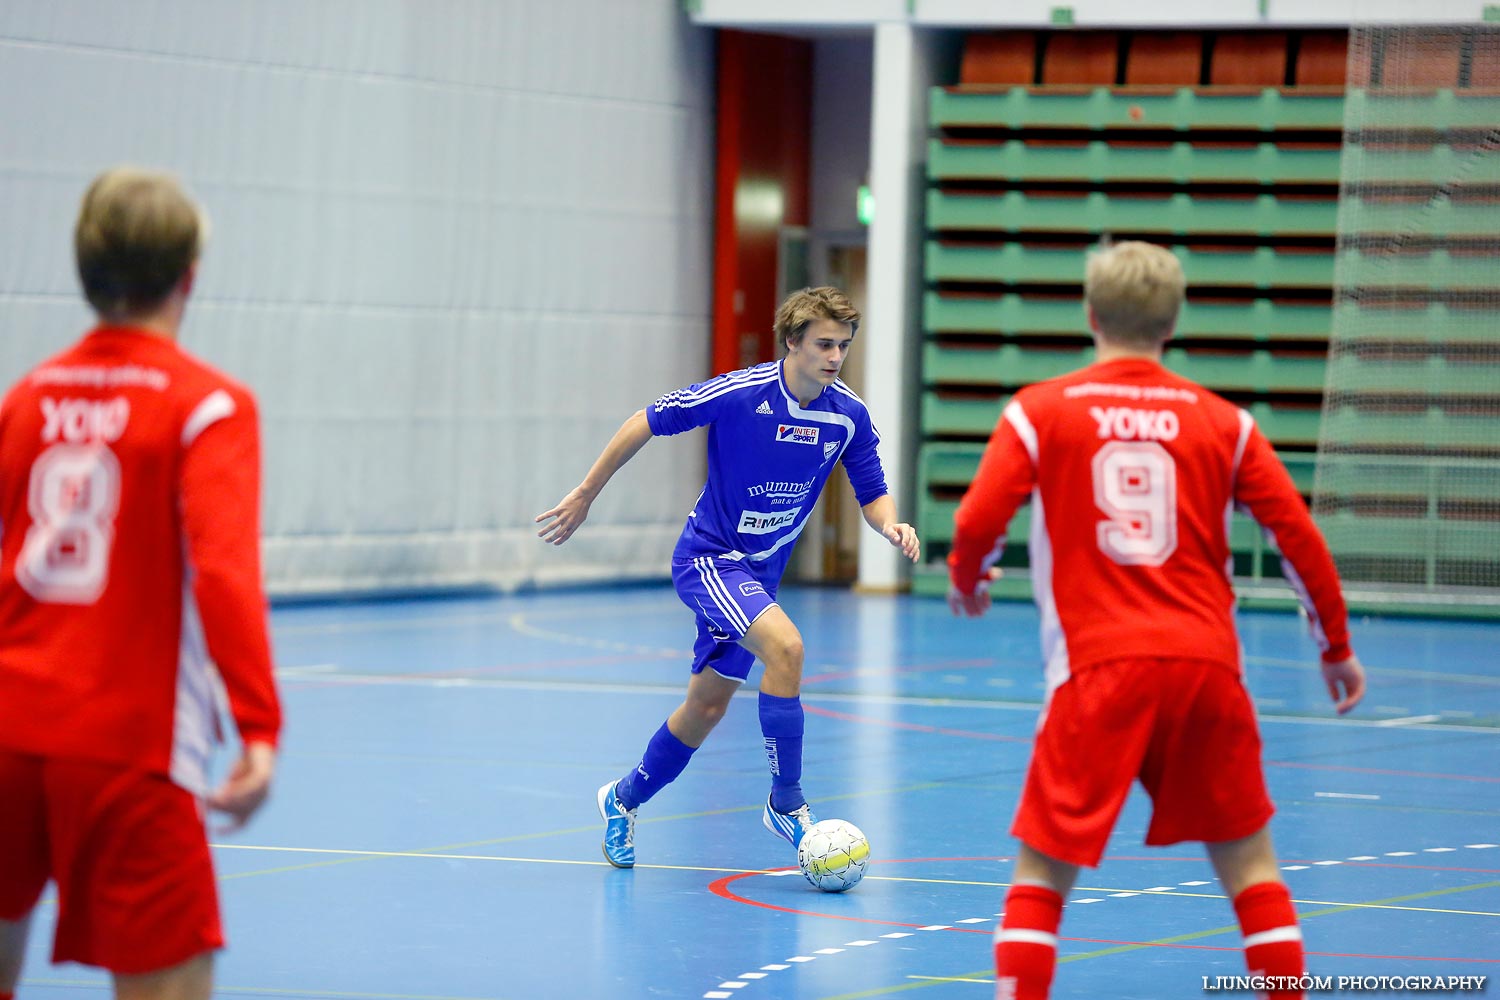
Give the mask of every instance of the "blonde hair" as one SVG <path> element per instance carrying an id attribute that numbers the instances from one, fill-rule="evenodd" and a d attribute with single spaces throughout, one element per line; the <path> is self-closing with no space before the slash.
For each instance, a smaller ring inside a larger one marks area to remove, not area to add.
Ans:
<path id="1" fill-rule="evenodd" d="M 1166 248 L 1138 241 L 1122 241 L 1090 254 L 1086 268 L 1085 297 L 1104 338 L 1133 346 L 1151 347 L 1170 337 L 1185 296 L 1186 280 L 1179 260 Z"/>
<path id="2" fill-rule="evenodd" d="M 857 332 L 861 316 L 847 296 L 840 290 L 830 285 L 811 288 L 804 288 L 790 295 L 777 310 L 773 328 L 778 342 L 783 349 L 800 342 L 809 324 L 820 319 L 830 319 L 851 325 L 851 333 Z"/>
<path id="3" fill-rule="evenodd" d="M 84 195 L 74 233 L 75 259 L 86 299 L 101 317 L 117 317 L 137 313 L 162 303 L 198 258 L 207 224 L 200 210 L 171 175 L 132 167 L 117 167 L 97 177 Z"/>

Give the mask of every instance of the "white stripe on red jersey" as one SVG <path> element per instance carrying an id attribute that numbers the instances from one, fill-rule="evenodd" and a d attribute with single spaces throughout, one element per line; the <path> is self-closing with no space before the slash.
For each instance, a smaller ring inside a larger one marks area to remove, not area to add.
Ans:
<path id="1" fill-rule="evenodd" d="M 1331 556 L 1290 476 L 1247 412 L 1146 358 L 1110 361 L 1022 389 L 1008 405 L 955 516 L 955 536 L 949 562 L 953 585 L 971 594 L 1018 506 L 1029 500 L 1033 506 L 1030 544 L 1033 587 L 1040 614 L 1049 693 L 1077 668 L 1126 657 L 1187 657 L 1239 663 L 1239 642 L 1234 628 L 1227 513 L 1236 506 L 1257 519 L 1285 556 L 1289 581 L 1303 600 L 1325 661 L 1349 657 L 1346 609 Z"/>
<path id="2" fill-rule="evenodd" d="M 22 753 L 106 762 L 163 773 L 198 794 L 206 791 L 208 754 L 219 739 L 219 716 L 226 703 L 243 740 L 276 743 L 282 719 L 273 679 L 259 552 L 260 447 L 255 402 L 247 389 L 182 351 L 173 341 L 139 330 L 101 327 L 21 380 L 0 405 L 0 722 L 0 747 Z"/>

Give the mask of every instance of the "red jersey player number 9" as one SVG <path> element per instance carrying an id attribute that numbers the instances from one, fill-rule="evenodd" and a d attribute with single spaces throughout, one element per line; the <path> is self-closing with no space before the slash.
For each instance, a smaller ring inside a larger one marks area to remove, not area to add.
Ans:
<path id="1" fill-rule="evenodd" d="M 31 519 L 17 563 L 17 579 L 27 592 L 38 602 L 87 606 L 97 600 L 106 586 L 122 477 L 118 460 L 109 448 L 98 442 L 86 444 L 59 443 L 45 449 L 33 464 L 29 480 L 28 509 Z"/>
<path id="2" fill-rule="evenodd" d="M 1109 519 L 1097 524 L 1097 542 L 1102 552 L 1117 564 L 1128 565 L 1161 566 L 1177 548 L 1177 510 L 1176 465 L 1172 456 L 1160 443 L 1153 441 L 1115 441 L 1107 442 L 1093 457 L 1092 467 L 1095 504 Z"/>

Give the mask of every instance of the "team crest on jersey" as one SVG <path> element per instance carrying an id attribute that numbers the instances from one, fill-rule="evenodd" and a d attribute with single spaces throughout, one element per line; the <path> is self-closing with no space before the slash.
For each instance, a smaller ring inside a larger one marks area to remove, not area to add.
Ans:
<path id="1" fill-rule="evenodd" d="M 823 447 L 824 461 L 828 461 L 838 449 L 840 441 L 830 441 L 824 443 Z"/>
<path id="2" fill-rule="evenodd" d="M 819 438 L 819 428 L 815 427 L 779 424 L 776 441 L 813 445 L 817 445 Z"/>

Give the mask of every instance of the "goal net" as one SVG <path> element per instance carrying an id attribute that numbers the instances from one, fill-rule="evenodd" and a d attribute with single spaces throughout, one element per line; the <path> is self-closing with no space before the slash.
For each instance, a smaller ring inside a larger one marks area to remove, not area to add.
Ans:
<path id="1" fill-rule="evenodd" d="M 1500 26 L 1447 27 L 1371 25 L 1351 28 L 1335 279 L 1335 302 L 1312 506 L 1352 594 L 1362 604 L 1470 606 L 1500 615 Z"/>

